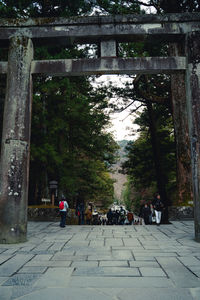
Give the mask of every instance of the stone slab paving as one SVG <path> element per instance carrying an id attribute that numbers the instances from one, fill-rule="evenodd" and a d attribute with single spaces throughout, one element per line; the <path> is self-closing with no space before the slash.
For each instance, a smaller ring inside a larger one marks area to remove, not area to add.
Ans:
<path id="1" fill-rule="evenodd" d="M 56 300 L 62 299 L 73 300 L 108 300 L 142 300 L 148 298 L 154 300 L 200 300 L 200 244 L 194 241 L 194 223 L 191 221 L 177 222 L 168 225 L 154 226 L 137 225 L 129 226 L 67 226 L 61 229 L 58 223 L 52 222 L 29 222 L 28 227 L 28 239 L 26 243 L 11 245 L 0 245 L 0 300 L 10 300 L 14 299 L 29 300 Z"/>

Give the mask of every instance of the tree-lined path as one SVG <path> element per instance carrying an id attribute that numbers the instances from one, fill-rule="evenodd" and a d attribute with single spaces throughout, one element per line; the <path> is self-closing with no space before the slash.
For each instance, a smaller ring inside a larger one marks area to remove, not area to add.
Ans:
<path id="1" fill-rule="evenodd" d="M 200 299 L 200 245 L 194 241 L 193 222 L 189 221 L 180 222 L 176 221 L 169 225 L 151 226 L 68 226 L 64 229 L 59 228 L 58 223 L 52 222 L 29 222 L 28 227 L 28 242 L 21 244 L 0 246 L 0 300 L 19 299 L 27 299 L 31 300 L 40 299 L 65 299 L 70 300 L 79 299 L 112 300 L 133 299 L 137 300 L 144 299 L 148 296 L 149 299 L 178 299 L 185 300 Z"/>

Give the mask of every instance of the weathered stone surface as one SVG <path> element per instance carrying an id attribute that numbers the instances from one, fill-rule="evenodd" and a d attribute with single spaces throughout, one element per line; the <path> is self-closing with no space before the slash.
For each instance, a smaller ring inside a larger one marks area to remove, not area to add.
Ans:
<path id="1" fill-rule="evenodd" d="M 200 288 L 191 288 L 190 291 L 192 295 L 194 300 L 199 300 L 200 298 Z"/>
<path id="2" fill-rule="evenodd" d="M 53 257 L 52 260 L 55 261 L 55 260 L 58 261 L 84 261 L 88 258 L 87 257 L 86 255 L 67 255 L 58 253 L 58 254 Z"/>
<path id="3" fill-rule="evenodd" d="M 139 260 L 135 261 L 129 261 L 130 268 L 131 267 L 136 267 L 143 268 L 141 267 L 150 268 L 160 268 L 160 265 L 155 261 L 142 260 Z"/>
<path id="4" fill-rule="evenodd" d="M 200 116 L 200 60 L 200 32 L 192 32 L 188 33 L 186 41 L 186 48 L 188 60 L 188 65 L 186 75 L 187 97 L 187 110 L 188 114 L 189 130 L 191 150 L 192 174 L 193 195 L 194 205 L 195 234 L 196 241 L 200 242 L 200 178 Z"/>
<path id="5" fill-rule="evenodd" d="M 50 268 L 52 269 L 48 269 L 47 272 L 40 277 L 35 284 L 36 287 L 44 287 L 48 286 L 53 287 L 64 287 L 68 286 L 68 285 L 70 278 L 71 275 L 74 269 L 75 268 Z"/>
<path id="6" fill-rule="evenodd" d="M 167 276 L 163 271 L 161 268 L 145 267 L 140 267 L 139 270 L 141 273 L 141 275 L 145 277 L 145 276 L 152 277 L 164 277 L 162 276 L 166 277 Z"/>
<path id="7" fill-rule="evenodd" d="M 63 267 L 61 268 L 65 267 L 69 267 L 70 266 L 72 262 L 70 261 L 43 261 L 37 260 L 39 261 L 32 261 L 32 260 L 24 265 L 27 267 Z"/>
<path id="8" fill-rule="evenodd" d="M 8 254 L 7 255 L 3 254 L 5 255 L 1 254 L 0 259 L 0 264 L 4 263 L 5 262 L 11 258 L 13 256 Z"/>
<path id="9" fill-rule="evenodd" d="M 120 259 L 127 260 L 133 260 L 133 255 L 130 250 L 125 250 L 126 249 L 122 250 L 113 250 L 112 253 L 113 257 L 118 260 L 122 260 Z"/>
<path id="10" fill-rule="evenodd" d="M 19 269 L 28 261 L 34 256 L 31 254 L 26 255 L 18 254 L 16 255 L 7 261 L 0 265 L 0 276 L 10 276 L 16 272 Z"/>
<path id="11" fill-rule="evenodd" d="M 99 266 L 102 267 L 128 267 L 128 261 L 124 261 L 123 259 L 123 261 L 119 260 L 114 260 L 112 261 L 100 261 L 100 262 Z"/>
<path id="12" fill-rule="evenodd" d="M 79 76 L 83 75 L 104 74 L 138 74 L 167 73 L 171 73 L 175 72 L 179 70 L 185 70 L 186 67 L 185 62 L 185 57 L 153 57 L 131 58 L 122 58 L 102 57 L 104 58 L 92 59 L 76 59 L 54 60 L 44 61 L 46 60 L 34 61 L 32 63 L 32 73 L 35 74 L 40 73 L 48 75 L 57 76 Z"/>
<path id="13" fill-rule="evenodd" d="M 4 113 L 1 154 L 0 179 L 0 243 L 14 243 L 26 241 L 27 221 L 27 207 L 29 164 L 29 155 L 31 108 L 31 78 L 30 71 L 33 54 L 32 42 L 28 37 L 16 36 L 11 38 L 8 60 L 7 85 L 7 89 L 6 98 L 4 106 Z"/>
<path id="14" fill-rule="evenodd" d="M 141 40 L 141 35 L 145 36 L 152 35 L 155 37 L 159 36 L 163 36 L 165 41 L 168 40 L 172 40 L 176 41 L 178 37 L 182 37 L 184 33 L 191 31 L 199 30 L 199 13 L 190 15 L 188 14 L 177 14 L 160 16 L 154 15 L 138 15 L 118 16 L 78 17 L 72 17 L 71 19 L 59 18 L 50 18 L 30 19 L 25 21 L 2 19 L 0 21 L 0 37 L 3 41 L 7 40 L 11 36 L 17 33 L 22 35 L 28 32 L 31 38 L 34 38 L 34 42 L 41 38 L 45 38 L 46 42 L 52 43 L 52 39 L 62 45 L 71 45 L 72 41 L 78 43 L 98 43 L 101 38 L 107 39 L 114 37 L 119 41 L 130 41 Z M 50 42 L 46 39 L 51 38 Z M 18 28 L 23 25 L 23 28 Z"/>
<path id="15" fill-rule="evenodd" d="M 179 261 L 180 261 L 186 266 L 194 266 L 199 267 L 200 270 L 200 260 L 196 259 L 198 258 L 187 256 L 181 256 L 183 257 L 178 257 Z"/>
<path id="16" fill-rule="evenodd" d="M 18 274 L 23 273 L 29 273 L 33 274 L 37 273 L 41 274 L 39 273 L 44 273 L 47 269 L 47 267 L 38 266 L 34 267 L 26 267 L 26 266 L 22 268 L 18 271 Z"/>
<path id="17" fill-rule="evenodd" d="M 84 277 L 77 276 L 73 276 L 71 280 L 70 281 L 70 286 L 73 287 L 77 287 L 88 288 L 86 287 L 97 288 L 139 288 L 143 289 L 144 287 L 147 288 L 161 288 L 173 287 L 173 284 L 171 280 L 167 278 L 163 277 L 131 277 L 105 277 L 107 278 L 101 277 L 90 277 L 82 276 Z"/>
<path id="18" fill-rule="evenodd" d="M 160 15 L 152 14 L 141 15 L 139 14 L 115 15 L 104 15 L 80 17 L 62 18 L 63 17 L 57 18 L 52 17 L 48 18 L 40 18 L 34 19 L 36 18 L 22 19 L 16 19 L 0 18 L 0 26 L 7 27 L 17 27 L 22 26 L 24 27 L 52 25 L 53 26 L 58 25 L 56 26 L 65 25 L 73 25 L 96 24 L 98 25 L 103 24 L 108 24 L 112 23 L 117 24 L 124 24 L 122 23 L 129 24 L 127 23 L 136 24 L 166 23 L 175 22 L 192 22 L 199 21 L 200 17 L 200 13 L 193 13 L 188 12 L 184 13 L 173 13 Z"/>
<path id="19" fill-rule="evenodd" d="M 165 271 L 169 277 L 174 282 L 175 286 L 184 288 L 195 287 L 199 287 L 200 283 L 200 280 L 191 272 L 180 263 L 176 258 L 170 257 L 167 258 L 159 257 L 158 256 L 157 260 L 161 266 Z"/>
<path id="20" fill-rule="evenodd" d="M 194 273 L 196 276 L 200 278 L 200 266 L 190 266 L 188 267 L 190 271 Z"/>
<path id="21" fill-rule="evenodd" d="M 85 268 L 94 267 L 98 267 L 99 263 L 98 261 L 73 261 L 71 265 L 70 266 L 74 268 L 85 267 Z"/>
<path id="22" fill-rule="evenodd" d="M 11 300 L 12 298 L 12 291 L 10 287 L 4 287 L 0 286 L 0 291 L 1 299 L 4 300 Z"/>
<path id="23" fill-rule="evenodd" d="M 116 57 L 117 55 L 117 48 L 116 41 L 114 40 L 110 40 L 108 41 L 101 41 L 100 45 L 101 47 L 100 52 L 101 50 L 100 56 L 103 57 Z"/>
<path id="24" fill-rule="evenodd" d="M 135 268 L 115 267 L 88 267 L 90 268 L 84 267 L 79 267 L 73 272 L 73 276 L 86 276 L 109 277 L 140 277 L 139 269 Z"/>
<path id="25" fill-rule="evenodd" d="M 79 299 L 84 300 L 103 300 L 101 299 L 108 300 L 113 300 L 117 298 L 111 298 L 111 296 L 105 295 L 105 293 L 100 290 L 87 288 L 89 289 L 62 287 L 56 287 L 54 288 L 49 288 L 51 289 L 45 288 L 46 289 L 43 288 L 37 291 L 28 294 L 21 299 L 26 300 L 36 300 L 41 299 L 39 300 L 44 300 L 49 299 L 47 300 L 64 299 L 75 300 Z M 6 298 L 2 300 L 9 300 Z"/>
<path id="26" fill-rule="evenodd" d="M 15 275 L 14 275 L 6 281 L 3 285 L 4 286 L 16 286 L 14 285 L 32 286 L 33 284 L 41 275 L 35 274 L 17 274 Z"/>
<path id="27" fill-rule="evenodd" d="M 128 300 L 132 300 L 133 298 L 137 300 L 151 299 L 162 300 L 194 300 L 189 289 L 183 289 L 185 288 L 180 289 L 170 288 L 148 288 L 144 287 L 143 289 L 128 289 L 124 290 L 118 294 L 118 299 L 120 300 L 124 300 L 124 299 Z"/>
<path id="28" fill-rule="evenodd" d="M 34 256 L 34 250 L 37 246 L 46 249 L 47 243 L 53 245 L 55 241 L 55 231 L 58 244 L 63 242 L 64 236 L 57 223 L 42 222 L 38 223 L 31 222 L 28 227 L 29 241 L 22 246 L 16 245 L 2 245 L 3 252 L 0 256 L 5 256 L 4 252 L 8 251 L 16 254 L 7 261 L 3 260 L 0 269 L 4 273 L 8 268 L 10 273 L 6 276 L 2 275 L 0 279 L 0 299 L 6 300 L 19 299 L 36 300 L 57 299 L 61 296 L 71 299 L 99 299 L 107 299 L 111 300 L 122 299 L 143 299 L 148 296 L 154 299 L 199 300 L 199 280 L 200 244 L 194 241 L 193 222 L 188 221 L 173 222 L 169 225 L 163 225 L 159 227 L 151 226 L 139 226 L 131 227 L 129 241 L 135 241 L 136 236 L 140 241 L 142 249 L 135 248 L 132 254 L 141 254 L 137 260 L 128 260 L 124 258 L 132 253 L 131 246 L 120 246 L 115 248 L 103 246 L 99 249 L 89 245 L 83 245 L 83 253 L 81 256 L 81 243 L 85 241 L 89 242 L 93 238 L 109 236 L 111 232 L 118 237 L 112 237 L 113 243 L 115 239 L 120 240 L 126 230 L 126 226 L 68 226 L 68 231 L 66 235 L 66 250 L 70 250 L 69 255 L 58 248 L 53 255 L 44 249 L 44 254 Z M 73 261 L 76 257 L 90 259 L 92 254 L 97 260 L 81 260 Z M 24 254 L 19 254 L 22 249 L 26 249 L 30 251 L 30 258 Z M 155 242 L 157 250 L 149 250 L 148 246 Z M 68 247 L 69 231 L 74 245 Z M 113 252 L 120 253 L 118 258 L 114 257 Z M 51 260 L 55 257 L 60 257 L 64 260 Z M 70 255 L 72 250 L 74 255 Z M 70 256 L 73 260 L 68 260 Z M 7 264 L 12 260 L 12 264 Z"/>

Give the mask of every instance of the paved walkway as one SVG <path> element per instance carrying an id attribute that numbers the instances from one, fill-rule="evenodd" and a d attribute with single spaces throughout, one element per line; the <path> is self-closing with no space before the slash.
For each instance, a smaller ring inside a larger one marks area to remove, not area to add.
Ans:
<path id="1" fill-rule="evenodd" d="M 61 230 L 57 223 L 49 222 L 30 222 L 28 226 L 28 242 L 14 245 L 0 245 L 0 300 L 20 299 L 27 300 L 58 300 L 62 299 L 73 300 L 142 300 L 146 299 L 155 300 L 183 300 L 200 299 L 200 245 L 193 240 L 194 235 L 193 230 L 194 226 L 192 220 L 182 222 L 174 222 L 170 225 L 152 226 L 67 226 Z"/>

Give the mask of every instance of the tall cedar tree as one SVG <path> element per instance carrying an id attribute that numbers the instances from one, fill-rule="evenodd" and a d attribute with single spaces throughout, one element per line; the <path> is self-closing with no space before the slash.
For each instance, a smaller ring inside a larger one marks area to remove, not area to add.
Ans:
<path id="1" fill-rule="evenodd" d="M 112 201 L 113 195 L 113 183 L 108 174 L 108 168 L 114 161 L 114 153 L 117 147 L 110 134 L 105 133 L 105 129 L 109 122 L 109 118 L 105 113 L 108 103 L 104 94 L 96 92 L 92 89 L 89 78 L 84 77 L 68 78 L 34 76 L 34 83 L 33 108 L 31 142 L 30 178 L 29 199 L 30 203 L 39 203 L 42 197 L 48 197 L 48 186 L 50 180 L 56 180 L 59 184 L 59 191 L 65 194 L 70 201 L 71 206 L 75 206 L 75 201 L 79 194 L 84 201 L 101 201 L 105 207 Z M 90 13 L 92 6 L 85 0 L 69 1 L 58 0 L 52 1 L 25 1 L 5 1 L 0 4 L 0 11 L 1 17 L 14 18 L 43 17 L 68 17 Z M 87 47 L 81 49 L 75 45 L 67 49 L 56 46 L 50 47 L 43 47 L 35 48 L 35 59 L 58 59 L 87 57 L 88 54 Z M 6 59 L 6 53 L 2 49 L 0 55 Z"/>

